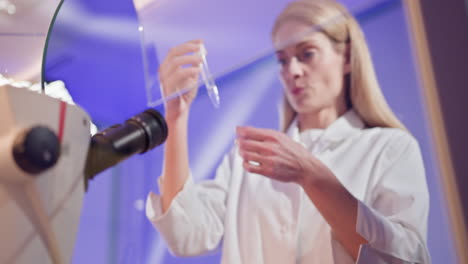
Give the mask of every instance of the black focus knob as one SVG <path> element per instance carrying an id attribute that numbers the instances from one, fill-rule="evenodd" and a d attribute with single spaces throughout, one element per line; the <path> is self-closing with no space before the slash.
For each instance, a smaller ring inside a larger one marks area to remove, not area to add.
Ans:
<path id="1" fill-rule="evenodd" d="M 22 170 L 30 174 L 38 174 L 54 166 L 59 158 L 60 154 L 60 143 L 56 134 L 50 129 L 44 126 L 37 126 L 26 130 L 18 136 L 15 140 L 13 148 L 13 156 L 16 163 Z"/>

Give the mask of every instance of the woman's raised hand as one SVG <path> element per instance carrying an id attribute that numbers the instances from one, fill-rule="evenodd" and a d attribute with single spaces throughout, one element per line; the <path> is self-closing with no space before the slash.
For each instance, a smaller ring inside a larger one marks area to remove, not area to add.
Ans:
<path id="1" fill-rule="evenodd" d="M 200 50 L 201 40 L 193 40 L 171 48 L 166 57 L 161 64 L 159 68 L 159 77 L 162 88 L 162 92 L 165 97 L 187 88 L 192 88 L 191 90 L 177 98 L 165 103 L 165 115 L 166 121 L 175 121 L 181 116 L 188 113 L 190 105 L 196 96 L 198 88 L 197 84 L 200 71 L 200 67 L 199 66 L 202 61 L 201 57 L 198 53 Z"/>

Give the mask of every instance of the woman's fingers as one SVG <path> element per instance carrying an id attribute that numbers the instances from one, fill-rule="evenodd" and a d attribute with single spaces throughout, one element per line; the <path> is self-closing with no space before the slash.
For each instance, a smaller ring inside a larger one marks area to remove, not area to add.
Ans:
<path id="1" fill-rule="evenodd" d="M 244 169 L 251 173 L 259 174 L 262 175 L 275 179 L 281 180 L 282 179 L 276 177 L 275 174 L 275 167 L 273 163 L 270 159 L 266 158 L 268 159 L 264 159 L 263 163 L 254 161 L 246 160 L 243 161 L 243 165 Z"/>
<path id="2" fill-rule="evenodd" d="M 169 51 L 167 57 L 165 58 L 170 58 L 175 57 L 189 53 L 193 52 L 197 52 L 200 50 L 200 46 L 203 42 L 200 40 L 191 40 L 180 45 L 172 47 Z"/>
<path id="3" fill-rule="evenodd" d="M 198 67 L 188 67 L 186 68 L 179 68 L 171 75 L 161 81 L 163 88 L 164 96 L 167 96 L 189 87 L 196 84 L 200 70 Z"/>
<path id="4" fill-rule="evenodd" d="M 240 137 L 241 138 L 254 140 L 259 141 L 269 141 L 278 142 L 281 133 L 277 131 L 269 129 L 265 129 L 252 127 L 242 127 L 240 126 L 236 128 L 236 132 L 239 138 Z"/>
<path id="5" fill-rule="evenodd" d="M 268 129 L 264 129 L 249 127 L 238 127 L 237 130 L 239 150 L 241 157 L 248 163 L 245 167 L 248 171 L 265 175 L 270 170 L 276 165 L 272 162 L 282 155 L 279 143 L 278 145 L 279 132 Z"/>
<path id="6" fill-rule="evenodd" d="M 246 151 L 241 151 L 240 154 L 243 159 L 247 161 L 252 161 L 260 164 L 263 163 L 264 163 L 264 156 L 256 152 Z"/>
<path id="7" fill-rule="evenodd" d="M 199 40 L 193 40 L 171 48 L 165 58 L 162 62 L 159 68 L 159 75 L 165 77 L 167 74 L 172 72 L 176 68 L 184 65 L 197 64 L 199 63 L 196 57 L 201 58 L 197 54 L 187 55 L 190 53 L 194 53 L 200 51 L 200 46 L 202 42 Z M 191 57 L 187 59 L 183 57 Z"/>
<path id="8" fill-rule="evenodd" d="M 201 40 L 193 40 L 171 48 L 166 57 L 161 64 L 159 70 L 159 78 L 161 83 L 164 96 L 168 96 L 187 88 L 195 88 L 200 72 L 198 65 L 202 62 L 202 58 L 197 54 L 193 53 L 200 51 Z M 190 91 L 190 96 L 184 96 L 184 100 L 187 100 L 187 103 L 190 103 L 197 91 Z"/>
<path id="9" fill-rule="evenodd" d="M 278 157 L 270 156 L 266 156 L 256 152 L 246 151 L 240 151 L 240 154 L 244 161 L 245 162 L 249 163 L 250 165 L 263 168 L 263 170 L 269 170 L 275 168 L 277 164 L 279 161 Z"/>
<path id="10" fill-rule="evenodd" d="M 242 139 L 238 139 L 238 143 L 240 151 L 243 151 L 256 152 L 263 155 L 267 155 L 267 156 L 275 154 L 277 146 L 268 142 L 264 142 L 255 140 L 248 139 L 244 139 L 240 138 Z"/>
<path id="11" fill-rule="evenodd" d="M 264 175 L 264 172 L 262 167 L 256 164 L 253 164 L 248 161 L 244 160 L 243 165 L 244 169 L 249 172 L 252 173 Z"/>
<path id="12" fill-rule="evenodd" d="M 199 64 L 202 62 L 202 58 L 194 52 L 200 51 L 201 40 L 193 40 L 171 48 L 170 50 L 158 69 L 159 73 L 159 80 L 161 84 L 161 89 L 164 97 L 165 97 L 182 92 L 184 93 L 176 98 L 165 103 L 166 116 L 166 120 L 175 120 L 183 114 L 189 112 L 190 105 L 197 93 L 197 87 L 200 70 Z M 186 89 L 191 89 L 188 91 L 184 90 Z"/>
<path id="13" fill-rule="evenodd" d="M 160 71 L 159 74 L 161 79 L 169 76 L 173 74 L 177 69 L 182 67 L 184 66 L 191 67 L 189 66 L 197 67 L 202 62 L 202 58 L 197 54 L 194 54 L 190 55 L 185 55 L 176 57 L 171 59 L 172 60 L 167 61 L 164 67 L 160 67 Z"/>

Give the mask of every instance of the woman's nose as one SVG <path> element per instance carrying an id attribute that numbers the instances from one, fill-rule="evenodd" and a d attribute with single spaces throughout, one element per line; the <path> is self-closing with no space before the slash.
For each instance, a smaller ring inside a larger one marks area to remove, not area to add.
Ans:
<path id="1" fill-rule="evenodd" d="M 303 74 L 303 70 L 300 63 L 295 56 L 290 60 L 287 71 L 289 75 L 295 79 L 299 77 Z"/>

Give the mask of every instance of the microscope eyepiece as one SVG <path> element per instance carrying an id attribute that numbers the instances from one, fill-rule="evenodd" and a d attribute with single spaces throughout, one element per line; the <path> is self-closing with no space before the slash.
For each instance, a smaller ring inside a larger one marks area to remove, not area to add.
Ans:
<path id="1" fill-rule="evenodd" d="M 143 153 L 154 148 L 155 147 L 160 145 L 166 140 L 168 132 L 167 126 L 165 121 L 161 114 L 157 111 L 151 108 L 133 117 L 125 122 L 129 124 L 132 123 L 136 125 L 141 127 L 145 132 L 146 137 L 147 141 L 145 145 L 146 145 L 146 149 L 139 153 Z"/>
<path id="2" fill-rule="evenodd" d="M 85 170 L 86 181 L 93 178 L 97 174 L 137 153 L 143 153 L 156 147 L 163 143 L 166 139 L 168 134 L 168 129 L 165 121 L 162 115 L 157 111 L 153 109 L 148 109 L 143 112 L 128 119 L 125 123 L 112 126 L 94 135 L 91 140 L 90 148 L 87 159 Z"/>

